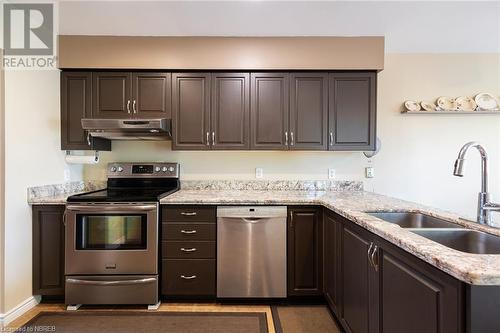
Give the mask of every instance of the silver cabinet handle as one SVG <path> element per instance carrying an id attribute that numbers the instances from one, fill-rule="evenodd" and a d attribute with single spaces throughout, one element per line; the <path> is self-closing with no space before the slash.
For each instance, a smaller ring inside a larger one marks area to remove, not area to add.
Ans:
<path id="1" fill-rule="evenodd" d="M 378 266 L 379 268 L 378 261 L 378 255 L 377 257 L 378 251 L 378 246 L 375 245 L 372 251 L 371 257 L 371 261 L 376 272 L 378 271 Z"/>
<path id="2" fill-rule="evenodd" d="M 373 242 L 371 242 L 369 248 L 367 252 L 367 256 L 370 264 L 373 266 L 373 264 L 371 256 L 371 252 L 373 248 L 374 245 Z"/>
<path id="3" fill-rule="evenodd" d="M 193 252 L 197 251 L 197 248 L 180 248 L 181 251 L 186 252 Z"/>
<path id="4" fill-rule="evenodd" d="M 197 279 L 195 278 L 198 276 L 194 275 L 188 276 L 182 275 L 180 275 L 181 278 L 187 280 Z"/>
<path id="5" fill-rule="evenodd" d="M 293 228 L 293 213 L 294 212 L 290 211 L 290 228 Z"/>
<path id="6" fill-rule="evenodd" d="M 210 136 L 209 132 L 206 132 L 206 145 L 209 146 L 210 145 L 210 141 L 209 134 Z"/>
<path id="7" fill-rule="evenodd" d="M 198 214 L 195 212 L 181 212 L 180 214 L 184 216 L 195 216 Z"/>
<path id="8" fill-rule="evenodd" d="M 331 132 L 329 133 L 330 141 L 330 146 L 333 146 L 333 140 L 334 142 L 333 137 L 333 132 Z"/>
<path id="9" fill-rule="evenodd" d="M 288 133 L 289 132 L 285 131 L 285 145 L 288 146 Z"/>
<path id="10" fill-rule="evenodd" d="M 212 132 L 212 145 L 215 145 L 215 132 Z"/>
<path id="11" fill-rule="evenodd" d="M 195 234 L 198 232 L 195 230 L 181 230 L 181 233 L 186 234 Z"/>
<path id="12" fill-rule="evenodd" d="M 131 113 L 130 108 L 130 100 L 127 100 L 127 113 L 130 114 Z"/>
<path id="13" fill-rule="evenodd" d="M 290 133 L 291 137 L 291 146 L 294 146 L 294 133 L 292 132 Z"/>
<path id="14" fill-rule="evenodd" d="M 134 98 L 133 103 L 133 113 L 136 114 L 137 113 L 136 106 L 136 101 Z"/>
<path id="15" fill-rule="evenodd" d="M 83 285 L 99 285 L 104 286 L 123 285 L 144 284 L 154 282 L 158 280 L 155 278 L 148 278 L 129 280 L 116 280 L 112 281 L 92 280 L 87 280 L 68 278 L 67 280 L 66 278 L 66 283 L 72 284 Z"/>

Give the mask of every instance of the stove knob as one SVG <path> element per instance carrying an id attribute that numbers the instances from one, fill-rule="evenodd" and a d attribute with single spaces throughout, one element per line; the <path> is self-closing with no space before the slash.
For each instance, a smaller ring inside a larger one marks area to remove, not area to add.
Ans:
<path id="1" fill-rule="evenodd" d="M 165 165 L 163 168 L 162 166 L 162 171 L 165 172 L 169 171 L 168 170 L 168 169 Z"/>
<path id="2" fill-rule="evenodd" d="M 173 166 L 170 166 L 168 169 L 169 172 L 174 172 L 174 170 L 175 170 Z"/>
<path id="3" fill-rule="evenodd" d="M 123 172 L 123 167 L 119 166 L 117 170 L 119 171 L 117 172 Z"/>
<path id="4" fill-rule="evenodd" d="M 162 169 L 158 166 L 156 166 L 155 169 L 156 172 L 160 172 L 161 170 Z"/>
<path id="5" fill-rule="evenodd" d="M 110 170 L 112 171 L 110 172 L 116 172 L 117 168 L 114 166 L 113 167 L 112 166 Z"/>

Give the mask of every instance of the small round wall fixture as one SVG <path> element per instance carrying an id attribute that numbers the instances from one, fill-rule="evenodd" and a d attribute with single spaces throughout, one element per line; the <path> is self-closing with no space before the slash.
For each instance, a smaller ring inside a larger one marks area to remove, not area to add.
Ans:
<path id="1" fill-rule="evenodd" d="M 367 151 L 363 152 L 364 156 L 368 158 L 371 158 L 375 156 L 380 151 L 381 147 L 381 141 L 377 136 L 375 146 L 375 150 L 373 151 Z"/>

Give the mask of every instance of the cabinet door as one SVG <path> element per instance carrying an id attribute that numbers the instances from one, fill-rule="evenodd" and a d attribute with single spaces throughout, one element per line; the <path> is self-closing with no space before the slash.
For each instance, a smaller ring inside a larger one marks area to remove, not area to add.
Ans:
<path id="1" fill-rule="evenodd" d="M 323 264 L 322 257 L 322 219 L 320 213 L 320 209 L 308 207 L 303 208 L 289 208 L 288 229 L 287 235 L 288 241 L 288 249 L 287 253 L 288 261 L 288 296 L 311 296 L 322 295 L 322 268 Z"/>
<path id="2" fill-rule="evenodd" d="M 81 123 L 81 118 L 91 118 L 91 87 L 92 81 L 91 76 L 91 72 L 61 72 L 61 150 L 87 150 L 91 149 L 98 150 L 111 150 L 111 145 L 110 141 L 105 139 L 88 137 L 87 132 L 83 130 Z"/>
<path id="3" fill-rule="evenodd" d="M 178 150 L 201 150 L 210 149 L 210 140 L 209 136 L 210 126 L 210 73 L 174 73 L 172 77 L 173 86 L 172 93 L 173 111 L 172 115 L 173 125 L 173 144 L 172 148 Z"/>
<path id="4" fill-rule="evenodd" d="M 133 94 L 132 105 L 131 107 L 135 117 L 146 118 L 171 118 L 171 73 L 134 73 L 132 77 Z"/>
<path id="5" fill-rule="evenodd" d="M 249 149 L 249 73 L 213 73 L 211 82 L 212 86 L 212 92 L 211 96 L 212 100 L 211 115 L 212 149 Z"/>
<path id="6" fill-rule="evenodd" d="M 289 121 L 288 122 L 289 108 L 289 79 L 287 73 L 251 73 L 251 149 L 258 150 L 283 150 L 288 149 Z"/>
<path id="7" fill-rule="evenodd" d="M 329 91 L 329 150 L 354 151 L 366 151 L 375 149 L 376 129 L 376 73 L 372 72 L 353 72 L 349 73 L 336 73 L 330 74 Z"/>
<path id="8" fill-rule="evenodd" d="M 327 150 L 328 109 L 328 75 L 325 73 L 294 73 L 290 75 L 290 149 L 303 150 Z"/>
<path id="9" fill-rule="evenodd" d="M 341 280 L 340 272 L 341 264 L 341 247 L 342 223 L 329 214 L 325 214 L 323 219 L 324 227 L 324 235 L 323 239 L 324 249 L 324 262 L 323 266 L 324 272 L 324 293 L 328 304 L 334 313 L 338 315 L 340 314 L 340 309 Z"/>
<path id="10" fill-rule="evenodd" d="M 373 287 L 370 282 L 372 278 L 372 269 L 368 257 L 368 251 L 372 243 L 367 234 L 358 229 L 350 226 L 344 225 L 342 237 L 342 289 L 343 293 L 342 298 L 342 306 L 341 315 L 344 326 L 350 333 L 366 333 L 373 332 L 370 328 L 371 311 L 373 310 L 370 305 L 371 300 L 370 295 Z"/>
<path id="11" fill-rule="evenodd" d="M 93 118 L 113 118 L 117 119 L 122 118 L 128 118 L 132 116 L 131 79 L 131 73 L 123 72 L 97 72 L 93 74 L 93 107 L 92 114 Z"/>
<path id="12" fill-rule="evenodd" d="M 59 205 L 41 206 L 34 206 L 32 211 L 33 243 L 32 251 L 33 259 L 33 295 L 64 296 L 64 232 L 63 217 L 65 206 Z"/>
<path id="13" fill-rule="evenodd" d="M 379 253 L 380 267 L 380 299 L 381 311 L 379 332 L 388 333 L 419 333 L 423 332 L 430 333 L 443 333 L 460 332 L 461 325 L 459 310 L 459 282 L 444 273 L 429 267 L 424 263 L 407 255 L 399 255 L 395 252 L 390 253 L 386 250 Z"/>

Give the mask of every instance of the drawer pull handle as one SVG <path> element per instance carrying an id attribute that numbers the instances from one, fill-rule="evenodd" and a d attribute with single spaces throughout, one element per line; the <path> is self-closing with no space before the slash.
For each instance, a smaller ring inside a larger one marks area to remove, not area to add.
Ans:
<path id="1" fill-rule="evenodd" d="M 197 248 L 181 248 L 180 250 L 184 252 L 193 252 L 197 251 Z"/>
<path id="2" fill-rule="evenodd" d="M 183 275 L 179 276 L 183 279 L 188 280 L 196 279 L 197 276 L 195 275 L 187 276 Z"/>
<path id="3" fill-rule="evenodd" d="M 181 230 L 181 233 L 186 234 L 195 234 L 198 232 L 195 230 Z"/>
<path id="4" fill-rule="evenodd" d="M 184 216 L 195 216 L 198 214 L 195 212 L 181 212 L 180 214 Z"/>

